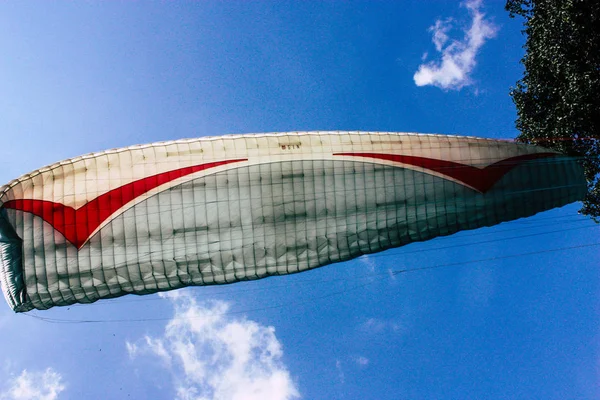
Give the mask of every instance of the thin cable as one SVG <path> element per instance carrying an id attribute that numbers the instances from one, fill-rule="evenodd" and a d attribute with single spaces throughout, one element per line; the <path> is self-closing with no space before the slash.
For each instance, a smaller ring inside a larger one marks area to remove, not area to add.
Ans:
<path id="1" fill-rule="evenodd" d="M 406 273 L 413 272 L 459 266 L 470 264 L 508 259 L 530 256 L 555 252 L 585 248 L 600 246 L 600 242 L 543 250 L 503 256 L 498 256 L 475 260 L 460 262 L 441 264 L 430 266 L 396 270 L 389 271 L 388 273 L 394 276 Z M 364 287 L 372 284 L 384 278 L 379 278 L 363 284 L 357 285 L 338 291 L 332 292 L 322 296 L 314 297 L 306 300 L 251 309 L 211 314 L 209 316 L 221 316 L 237 314 L 244 314 L 248 313 L 295 306 L 307 304 L 325 298 L 331 297 Z M 167 321 L 174 318 L 150 318 L 99 320 L 77 320 L 43 317 L 33 314 L 25 314 L 25 315 L 49 323 L 78 324 L 107 323 L 142 322 L 150 322 Z M 188 319 L 196 319 L 191 317 Z"/>
<path id="2" fill-rule="evenodd" d="M 378 253 L 366 255 L 370 258 L 377 257 L 388 257 L 401 256 L 407 254 L 422 253 L 453 248 L 458 248 L 487 243 L 492 243 L 528 237 L 534 237 L 543 235 L 575 230 L 594 228 L 599 228 L 599 225 L 587 226 L 541 232 L 531 234 L 507 237 L 482 241 L 457 244 L 453 245 L 429 248 L 409 251 L 394 249 L 398 251 L 392 253 L 392 249 L 386 253 Z M 143 297 L 138 299 L 129 299 L 129 300 L 117 298 L 113 299 L 105 299 L 102 301 L 87 304 L 75 303 L 69 307 L 107 306 L 113 304 L 121 304 L 145 302 L 156 301 L 164 301 L 164 298 L 158 297 L 147 298 Z M 293 285 L 299 285 L 325 283 L 339 281 L 339 277 L 334 279 L 308 279 L 295 281 Z M 279 287 L 287 287 L 287 285 L 278 285 L 265 288 L 257 288 L 237 289 L 234 293 L 244 293 L 262 291 L 268 290 Z M 366 274 L 362 276 L 348 278 L 353 280 L 370 278 L 384 274 L 388 274 L 387 273 L 380 273 Z M 231 290 L 210 293 L 215 296 L 226 294 L 232 294 Z M 360 261 L 360 258 L 356 258 L 355 261 Z M 445 239 L 450 237 L 441 237 Z"/>

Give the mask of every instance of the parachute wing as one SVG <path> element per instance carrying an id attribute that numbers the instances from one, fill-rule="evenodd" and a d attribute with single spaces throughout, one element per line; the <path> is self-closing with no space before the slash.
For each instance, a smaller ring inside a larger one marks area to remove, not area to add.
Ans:
<path id="1" fill-rule="evenodd" d="M 585 174 L 577 161 L 552 151 L 524 144 L 468 137 L 396 133 L 334 132 L 307 132 L 227 136 L 159 143 L 102 152 L 67 160 L 25 175 L 0 189 L 0 282 L 9 305 L 17 312 L 83 303 L 130 294 L 146 294 L 194 285 L 222 284 L 294 273 L 467 229 L 494 225 L 580 200 L 586 194 Z"/>

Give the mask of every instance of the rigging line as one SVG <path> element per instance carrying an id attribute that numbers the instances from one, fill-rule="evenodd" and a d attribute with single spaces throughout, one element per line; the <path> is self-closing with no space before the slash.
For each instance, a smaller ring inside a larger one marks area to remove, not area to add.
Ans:
<path id="1" fill-rule="evenodd" d="M 371 279 L 379 277 L 389 276 L 389 271 L 384 272 L 370 273 L 355 276 L 341 277 L 325 279 L 306 279 L 294 282 L 294 286 L 309 284 L 313 284 L 329 283 L 345 281 L 357 281 L 367 279 Z M 127 299 L 123 297 L 119 298 L 106 299 L 92 303 L 77 303 L 67 306 L 77 308 L 95 306 L 103 306 L 111 304 L 121 304 L 157 301 L 163 301 L 169 299 L 165 297 L 155 297 L 149 298 L 145 296 L 138 299 Z M 271 290 L 275 288 L 289 288 L 290 284 L 270 285 L 267 287 L 252 288 L 242 289 L 238 289 L 240 283 L 256 283 L 256 281 L 244 281 L 236 282 L 236 286 L 227 286 L 231 289 L 217 292 L 207 293 L 211 296 L 254 292 Z M 189 287 L 199 287 L 206 288 L 215 287 L 215 285 L 195 285 Z M 313 271 L 315 269 L 304 271 L 306 272 Z"/>
<path id="2" fill-rule="evenodd" d="M 506 237 L 495 239 L 491 239 L 483 241 L 436 247 L 417 250 L 406 251 L 402 248 L 407 245 L 415 243 L 422 243 L 433 239 L 431 239 L 423 241 L 415 241 L 399 247 L 393 247 L 384 250 L 396 251 L 389 254 L 381 252 L 373 253 L 362 253 L 370 258 L 374 258 L 394 256 L 399 256 L 407 254 L 421 253 L 443 249 L 464 247 L 478 244 L 491 243 L 508 240 L 529 237 L 533 237 L 542 235 L 581 229 L 586 229 L 600 227 L 599 225 L 588 226 L 578 227 L 535 233 L 510 237 Z M 107 268 L 109 269 L 120 270 L 132 268 L 136 263 L 132 263 L 125 262 L 107 267 L 101 265 L 99 266 L 93 266 L 85 270 L 92 272 L 101 271 Z M 162 249 L 155 251 L 145 252 L 139 255 L 145 257 L 150 257 L 154 254 L 161 253 Z M 174 251 L 186 249 L 182 246 L 173 246 Z M 434 239 L 442 239 L 448 237 L 448 239 L 451 235 L 446 236 L 442 236 Z M 69 259 L 69 257 L 59 257 L 56 259 Z M 342 261 L 350 261 L 348 260 L 339 260 Z M 472 236 L 476 235 L 468 235 Z"/>
<path id="3" fill-rule="evenodd" d="M 589 222 L 588 217 L 573 221 L 558 221 L 562 218 L 557 217 L 555 221 L 548 223 L 542 223 L 536 224 L 534 220 L 530 223 L 525 223 L 526 221 L 509 221 L 511 225 L 521 225 L 518 227 L 507 229 L 499 229 L 487 232 L 460 231 L 452 235 L 436 237 L 437 240 L 460 240 L 460 238 L 489 235 L 495 235 L 506 232 L 523 231 L 529 231 L 544 228 L 550 226 L 556 226 L 556 222 L 560 222 L 561 226 L 573 224 L 578 224 L 582 222 Z M 568 216 L 564 219 L 571 219 L 571 216 Z M 474 230 L 482 229 L 480 227 Z M 460 232 L 465 232 L 464 234 Z"/>
<path id="4" fill-rule="evenodd" d="M 337 291 L 328 293 L 324 295 L 310 298 L 305 300 L 283 304 L 279 304 L 263 307 L 245 310 L 232 311 L 223 313 L 219 313 L 207 314 L 207 316 L 219 316 L 239 314 L 262 311 L 309 304 L 315 301 L 331 297 L 364 287 L 372 284 L 379 280 L 383 279 L 384 277 L 347 288 Z M 80 320 L 58 319 L 46 317 L 42 317 L 34 314 L 24 314 L 26 315 L 49 323 L 68 324 L 99 323 L 112 323 L 135 322 L 146 322 L 167 321 L 173 319 L 173 317 L 167 318 L 151 318 L 129 319 L 101 320 Z M 195 318 L 187 317 L 186 319 L 197 319 Z"/>
<path id="5" fill-rule="evenodd" d="M 446 246 L 409 251 L 403 251 L 398 248 L 394 249 L 399 251 L 390 254 L 378 253 L 366 255 L 370 258 L 375 257 L 393 257 L 408 254 L 419 253 L 452 248 L 457 248 L 486 243 L 531 237 L 574 230 L 600 227 L 595 225 L 593 226 L 578 227 L 567 229 L 563 229 L 510 237 Z M 107 306 L 111 304 L 118 304 L 135 303 L 155 301 L 161 301 L 165 298 L 154 298 L 127 299 L 106 299 L 100 302 L 85 304 L 81 304 L 77 303 L 70 306 L 71 307 Z M 314 284 L 335 282 L 342 279 L 349 280 L 357 280 L 371 278 L 381 275 L 386 275 L 388 272 L 365 274 L 361 276 L 357 276 L 344 278 L 324 279 L 307 279 L 294 282 L 294 285 Z M 284 287 L 289 285 L 274 285 L 264 288 L 260 288 L 234 289 L 211 293 L 210 296 L 215 296 L 227 294 L 252 292 L 268 290 L 275 288 Z M 351 261 L 360 261 L 360 258 L 356 258 Z"/>
<path id="6" fill-rule="evenodd" d="M 594 225 L 592 226 L 580 227 L 550 231 L 504 238 L 487 240 L 478 242 L 468 243 L 409 251 L 405 251 L 401 248 L 396 248 L 397 252 L 366 254 L 369 258 L 390 257 L 398 257 L 406 254 L 421 253 L 443 249 L 465 247 L 471 245 L 516 239 L 526 237 L 531 237 L 573 230 L 599 227 Z M 162 299 L 152 298 L 142 298 L 133 300 L 115 299 L 105 299 L 102 302 L 85 304 L 73 304 L 72 307 L 89 306 L 93 305 L 98 306 L 106 306 L 117 303 L 128 303 L 152 301 L 157 301 Z M 253 292 L 265 290 L 269 290 L 272 286 L 268 288 L 250 288 L 242 290 L 223 291 L 210 294 L 214 295 L 230 294 L 233 292 Z M 310 280 L 304 280 L 296 282 L 296 284 L 327 283 L 333 280 L 314 279 Z M 350 277 L 346 279 L 365 279 L 379 274 L 366 274 L 358 277 Z M 116 269 L 128 268 L 127 264 L 112 267 Z M 360 262 L 360 257 L 354 260 Z M 337 277 L 335 280 L 340 280 Z M 93 268 L 91 270 L 97 270 Z"/>
<path id="7" fill-rule="evenodd" d="M 562 251 L 600 246 L 600 242 L 564 247 L 510 255 L 493 257 L 482 259 L 460 262 L 441 264 L 430 266 L 388 271 L 388 275 L 391 274 L 395 276 L 405 273 L 436 269 L 459 266 L 469 264 L 530 256 L 535 255 Z M 311 298 L 306 300 L 251 309 L 212 314 L 209 316 L 217 316 L 249 313 L 273 309 L 279 309 L 292 306 L 307 304 L 322 299 L 334 296 L 372 284 L 384 278 L 382 277 L 360 285 L 356 285 L 346 289 L 329 293 L 325 295 Z M 77 320 L 43 317 L 33 314 L 24 314 L 27 316 L 51 323 L 77 324 L 92 323 L 111 323 L 168 321 L 174 318 L 150 318 L 99 320 Z"/>
<path id="8" fill-rule="evenodd" d="M 420 253 L 426 251 L 431 251 L 462 247 L 481 244 L 492 243 L 500 241 L 510 240 L 537 236 L 549 234 L 569 231 L 592 228 L 596 228 L 600 227 L 600 226 L 587 226 L 564 229 L 542 232 L 533 233 L 524 235 L 516 236 L 506 237 L 495 239 L 491 239 L 482 241 L 472 242 L 460 244 L 435 247 L 422 250 L 402 251 L 397 252 L 402 255 L 407 254 Z"/>
<path id="9" fill-rule="evenodd" d="M 587 244 L 570 246 L 566 247 L 542 250 L 531 252 L 511 255 L 491 257 L 490 258 L 468 261 L 444 264 L 441 265 L 411 268 L 410 269 L 394 270 L 390 271 L 391 274 L 398 275 L 402 273 L 435 269 L 439 268 L 456 266 L 484 262 L 515 258 L 548 253 L 591 247 L 600 246 L 600 242 Z"/>

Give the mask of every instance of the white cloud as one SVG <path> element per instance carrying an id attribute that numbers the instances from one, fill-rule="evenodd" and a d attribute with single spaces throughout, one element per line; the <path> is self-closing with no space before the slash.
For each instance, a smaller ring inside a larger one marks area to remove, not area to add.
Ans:
<path id="1" fill-rule="evenodd" d="M 126 342 L 126 348 L 131 359 L 133 359 L 140 355 L 147 354 L 152 354 L 161 358 L 168 367 L 171 363 L 171 357 L 166 349 L 165 349 L 163 340 L 158 339 L 154 339 L 146 335 L 141 346 L 135 343 Z"/>
<path id="2" fill-rule="evenodd" d="M 356 356 L 355 358 L 354 356 L 354 360 L 358 365 L 362 366 L 365 366 L 369 364 L 369 359 L 363 356 Z"/>
<path id="3" fill-rule="evenodd" d="M 138 347 L 135 343 L 126 342 L 126 348 L 131 359 L 135 358 L 140 352 L 140 350 Z"/>
<path id="4" fill-rule="evenodd" d="M 371 334 L 379 334 L 384 332 L 399 333 L 403 333 L 402 325 L 398 322 L 393 320 L 384 320 L 377 318 L 369 318 L 359 325 L 359 330 Z"/>
<path id="5" fill-rule="evenodd" d="M 190 295 L 169 296 L 175 307 L 175 315 L 165 328 L 164 335 L 158 338 L 146 336 L 135 343 L 126 343 L 128 354 L 134 359 L 144 354 L 156 356 L 163 361 L 163 367 L 171 369 L 177 398 L 183 400 L 226 400 L 286 400 L 300 397 L 296 386 L 282 360 L 283 352 L 273 327 L 260 325 L 256 322 L 241 318 L 231 318 L 226 316 L 229 306 L 226 302 L 215 301 L 198 304 Z"/>
<path id="6" fill-rule="evenodd" d="M 365 322 L 361 324 L 360 328 L 365 331 L 374 333 L 378 333 L 384 331 L 388 325 L 386 321 L 381 320 L 377 318 L 368 318 Z"/>
<path id="7" fill-rule="evenodd" d="M 376 263 L 375 261 L 371 259 L 368 255 L 362 255 L 362 256 L 358 258 L 358 261 L 362 263 L 367 267 L 369 272 L 371 272 L 371 273 L 375 271 Z"/>
<path id="8" fill-rule="evenodd" d="M 449 40 L 448 33 L 452 27 L 452 20 L 453 19 L 449 18 L 445 20 L 437 20 L 434 26 L 430 27 L 428 31 L 433 32 L 432 40 L 438 52 L 442 51 L 444 45 Z M 425 58 L 427 53 L 424 54 Z"/>
<path id="9" fill-rule="evenodd" d="M 396 276 L 397 274 L 390 268 L 388 268 L 387 271 L 391 281 L 395 281 L 397 280 Z"/>
<path id="10" fill-rule="evenodd" d="M 413 78 L 417 86 L 432 85 L 444 89 L 457 90 L 472 83 L 470 75 L 476 64 L 476 55 L 487 39 L 495 37 L 498 29 L 493 23 L 485 18 L 485 14 L 480 11 L 481 0 L 469 0 L 460 5 L 466 7 L 472 19 L 470 27 L 466 31 L 462 40 L 450 40 L 448 34 L 451 30 L 453 21 L 451 19 L 439 20 L 429 29 L 432 33 L 432 40 L 436 48 L 437 52 L 441 53 L 441 61 L 432 61 L 420 65 Z"/>
<path id="11" fill-rule="evenodd" d="M 9 380 L 7 385 L 8 389 L 4 390 L 0 395 L 0 399 L 5 400 L 54 400 L 59 398 L 59 394 L 65 390 L 65 386 L 62 381 L 62 376 L 49 367 L 46 371 L 36 372 L 30 372 L 24 369 L 21 374 Z"/>
<path id="12" fill-rule="evenodd" d="M 344 384 L 345 382 L 345 375 L 342 368 L 342 364 L 340 360 L 336 360 L 336 369 L 338 372 L 338 376 L 341 384 Z"/>

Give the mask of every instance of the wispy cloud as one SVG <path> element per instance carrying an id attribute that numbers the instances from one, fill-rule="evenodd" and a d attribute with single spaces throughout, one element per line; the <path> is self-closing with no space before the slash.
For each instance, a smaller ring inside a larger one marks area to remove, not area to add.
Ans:
<path id="1" fill-rule="evenodd" d="M 65 386 L 61 375 L 52 369 L 49 368 L 43 371 L 36 371 L 30 372 L 24 369 L 21 374 L 9 380 L 6 385 L 7 389 L 3 390 L 0 395 L 0 399 L 5 400 L 53 400 L 58 399 L 59 394 L 65 390 Z"/>
<path id="2" fill-rule="evenodd" d="M 432 85 L 447 90 L 458 90 L 472 83 L 470 75 L 476 64 L 476 57 L 480 49 L 488 39 L 495 37 L 498 29 L 491 21 L 485 18 L 485 14 L 480 11 L 482 0 L 469 0 L 462 4 L 468 11 L 471 18 L 471 23 L 469 28 L 465 30 L 464 37 L 460 40 L 450 39 L 449 34 L 455 23 L 452 19 L 437 20 L 434 25 L 429 28 L 437 52 L 441 54 L 441 60 L 427 62 L 420 65 L 413 78 L 417 86 Z"/>
<path id="3" fill-rule="evenodd" d="M 437 51 L 441 52 L 444 46 L 447 42 L 449 38 L 448 33 L 452 27 L 452 20 L 453 19 L 449 18 L 445 20 L 437 20 L 434 26 L 430 27 L 428 31 L 433 32 L 432 39 Z"/>
<path id="4" fill-rule="evenodd" d="M 126 343 L 128 353 L 133 359 L 149 354 L 157 357 L 163 361 L 163 366 L 171 370 L 177 398 L 184 400 L 192 399 L 235 400 L 284 400 L 298 398 L 299 392 L 286 367 L 282 362 L 283 350 L 273 327 L 260 325 L 256 322 L 242 318 L 230 318 L 226 314 L 230 306 L 225 302 L 215 301 L 200 304 L 188 294 L 169 297 L 174 304 L 175 312 L 174 318 L 168 322 L 163 335 L 157 338 L 147 336 L 134 343 Z"/>
<path id="5" fill-rule="evenodd" d="M 360 366 L 366 366 L 369 364 L 370 360 L 367 358 L 363 356 L 357 356 L 353 358 L 356 364 L 357 364 Z"/>
<path id="6" fill-rule="evenodd" d="M 336 360 L 336 369 L 338 372 L 338 377 L 341 384 L 344 384 L 345 382 L 345 376 L 344 372 L 342 368 L 342 364 L 340 360 Z"/>
<path id="7" fill-rule="evenodd" d="M 143 354 L 152 354 L 159 357 L 164 361 L 167 366 L 170 366 L 172 358 L 168 352 L 165 348 L 164 343 L 161 339 L 155 339 L 149 336 L 145 336 L 142 345 L 138 345 L 137 343 L 126 342 L 126 348 L 131 359 L 133 359 Z"/>
<path id="8" fill-rule="evenodd" d="M 388 324 L 387 321 L 384 321 L 377 318 L 368 318 L 367 320 L 360 325 L 360 329 L 364 331 L 374 333 L 378 333 L 384 331 L 387 327 Z"/>
<path id="9" fill-rule="evenodd" d="M 390 268 L 387 269 L 387 270 L 389 277 L 391 281 L 395 281 L 397 280 L 396 275 L 396 273 Z"/>
<path id="10" fill-rule="evenodd" d="M 374 334 L 378 334 L 386 331 L 390 331 L 396 333 L 401 333 L 402 327 L 399 322 L 388 320 L 384 320 L 377 318 L 369 318 L 359 325 L 359 330 L 367 333 Z"/>
<path id="11" fill-rule="evenodd" d="M 360 257 L 359 256 L 358 261 L 362 263 L 367 267 L 369 272 L 373 272 L 375 271 L 376 263 L 375 261 L 371 259 L 368 255 L 364 255 Z"/>

